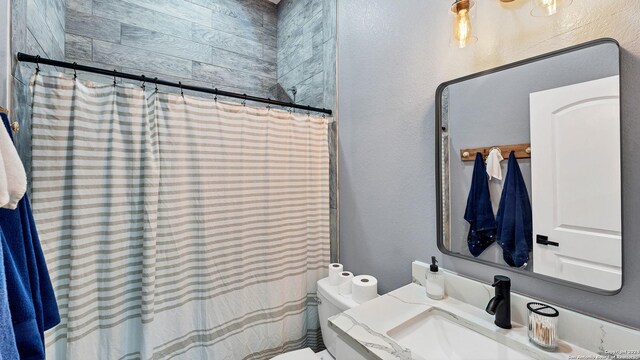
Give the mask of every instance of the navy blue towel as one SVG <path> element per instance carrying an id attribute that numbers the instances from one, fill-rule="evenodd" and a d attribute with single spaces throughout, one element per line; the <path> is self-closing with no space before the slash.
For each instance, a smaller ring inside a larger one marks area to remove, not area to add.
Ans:
<path id="1" fill-rule="evenodd" d="M 482 154 L 478 152 L 474 164 L 473 175 L 464 218 L 470 225 L 467 241 L 470 253 L 476 257 L 478 256 L 495 241 L 496 237 L 497 224 L 494 216 L 490 196 L 486 168 Z"/>
<path id="2" fill-rule="evenodd" d="M 0 228 L 6 274 L 8 299 L 17 346 L 21 359 L 36 359 L 40 360 L 45 358 L 44 339 L 44 331 L 58 324 L 60 320 L 57 304 L 31 210 L 28 196 L 24 195 L 15 210 L 7 209 L 0 209 Z M 7 118 L 3 114 L 2 119 L 7 131 L 11 134 Z"/>
<path id="3" fill-rule="evenodd" d="M 498 228 L 497 233 L 497 242 L 502 247 L 504 260 L 509 265 L 513 267 L 522 267 L 529 261 L 529 253 L 532 248 L 532 211 L 530 201 L 525 183 L 519 166 L 513 151 L 509 154 L 507 175 L 504 181 L 502 194 L 497 215 Z"/>
<path id="4" fill-rule="evenodd" d="M 4 261 L 4 252 L 7 251 L 5 238 L 0 230 L 0 360 L 18 360 L 19 358 L 12 322 L 8 300 L 7 286 L 5 273 L 6 273 Z M 8 272 L 15 272 L 12 266 Z"/>

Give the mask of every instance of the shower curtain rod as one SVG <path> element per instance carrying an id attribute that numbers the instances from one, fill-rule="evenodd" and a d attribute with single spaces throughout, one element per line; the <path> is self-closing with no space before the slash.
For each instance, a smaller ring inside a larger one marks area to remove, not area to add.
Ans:
<path id="1" fill-rule="evenodd" d="M 310 111 L 332 115 L 332 110 L 287 102 L 232 92 L 222 90 L 195 86 L 172 82 L 156 78 L 149 78 L 143 75 L 137 75 L 83 65 L 45 58 L 40 57 L 39 55 L 35 56 L 18 52 L 17 57 L 18 61 L 32 63 L 50 65 L 58 67 L 99 74 L 150 83 L 156 85 L 161 85 L 181 88 L 183 90 L 189 90 L 206 93 L 249 101 L 264 103 L 271 105 L 279 106 Z"/>

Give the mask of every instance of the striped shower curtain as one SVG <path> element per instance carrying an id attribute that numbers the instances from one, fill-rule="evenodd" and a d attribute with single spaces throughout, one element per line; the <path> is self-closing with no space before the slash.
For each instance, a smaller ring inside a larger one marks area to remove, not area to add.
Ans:
<path id="1" fill-rule="evenodd" d="M 48 359 L 267 359 L 283 351 L 321 344 L 315 295 L 316 281 L 325 274 L 324 267 L 329 261 L 329 174 L 326 118 L 160 93 L 150 94 L 135 86 L 91 83 L 61 75 L 39 75 L 33 78 L 32 157 L 33 209 L 60 308 L 62 323 L 46 335 Z"/>

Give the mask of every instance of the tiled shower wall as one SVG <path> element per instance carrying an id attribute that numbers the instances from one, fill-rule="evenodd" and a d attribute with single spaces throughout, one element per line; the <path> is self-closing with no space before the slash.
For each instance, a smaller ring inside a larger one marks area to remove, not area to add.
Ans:
<path id="1" fill-rule="evenodd" d="M 282 0 L 277 6 L 277 73 L 278 83 L 291 95 L 290 89 L 295 87 L 297 91 L 296 102 L 331 109 L 336 109 L 336 0 Z M 329 138 L 330 160 L 330 177 L 331 237 L 332 261 L 338 261 L 338 187 L 337 164 L 337 122 L 330 124 Z"/>
<path id="2" fill-rule="evenodd" d="M 23 52 L 29 54 L 60 60 L 64 60 L 65 46 L 65 0 L 11 0 L 11 53 Z M 30 126 L 24 126 L 29 117 L 30 111 L 30 104 L 28 94 L 29 89 L 28 85 L 29 79 L 35 68 L 35 64 L 19 64 L 14 60 L 12 66 L 12 84 L 11 117 L 23 125 L 17 134 L 16 145 L 23 161 L 29 178 L 30 178 Z"/>
<path id="3" fill-rule="evenodd" d="M 11 6 L 12 16 L 11 21 L 12 43 L 11 49 L 14 54 L 18 51 L 59 60 L 64 60 L 65 26 L 65 0 L 11 0 Z"/>
<path id="4" fill-rule="evenodd" d="M 198 86 L 212 87 L 264 97 L 272 97 L 276 81 L 276 40 L 277 14 L 276 5 L 264 0 L 67 0 L 65 55 L 67 61 L 88 64 L 98 67 L 145 75 L 150 78 L 156 77 L 176 82 L 180 81 Z M 164 91 L 180 91 L 174 88 L 163 88 Z"/>
<path id="5" fill-rule="evenodd" d="M 277 6 L 266 0 L 65 0 L 47 0 L 12 0 L 12 53 L 21 52 L 103 68 L 112 69 L 207 87 L 213 87 L 275 99 L 278 81 L 284 89 L 295 86 L 298 90 L 296 102 L 335 110 L 336 94 L 336 0 L 282 0 Z M 35 66 L 31 64 L 19 64 L 19 71 L 15 70 L 13 116 L 25 125 L 29 118 L 28 80 Z M 337 131 L 336 123 L 330 126 L 330 159 L 332 260 L 337 260 Z M 24 125 L 18 135 L 18 148 L 30 174 L 29 126 Z M 100 75 L 79 73 L 79 77 L 95 79 Z M 161 91 L 180 91 L 174 88 L 161 87 Z"/>
<path id="6" fill-rule="evenodd" d="M 335 109 L 336 83 L 335 69 L 336 57 L 336 0 L 282 0 L 277 6 L 277 78 L 282 87 L 288 90 L 293 87 L 297 88 L 296 102 Z"/>

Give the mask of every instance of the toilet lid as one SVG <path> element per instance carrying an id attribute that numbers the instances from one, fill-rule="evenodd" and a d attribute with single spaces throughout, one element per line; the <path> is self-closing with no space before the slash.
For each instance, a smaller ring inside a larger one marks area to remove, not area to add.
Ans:
<path id="1" fill-rule="evenodd" d="M 277 356 L 270 360 L 318 360 L 318 358 L 313 351 L 309 347 L 304 349 L 298 350 L 285 353 Z"/>

